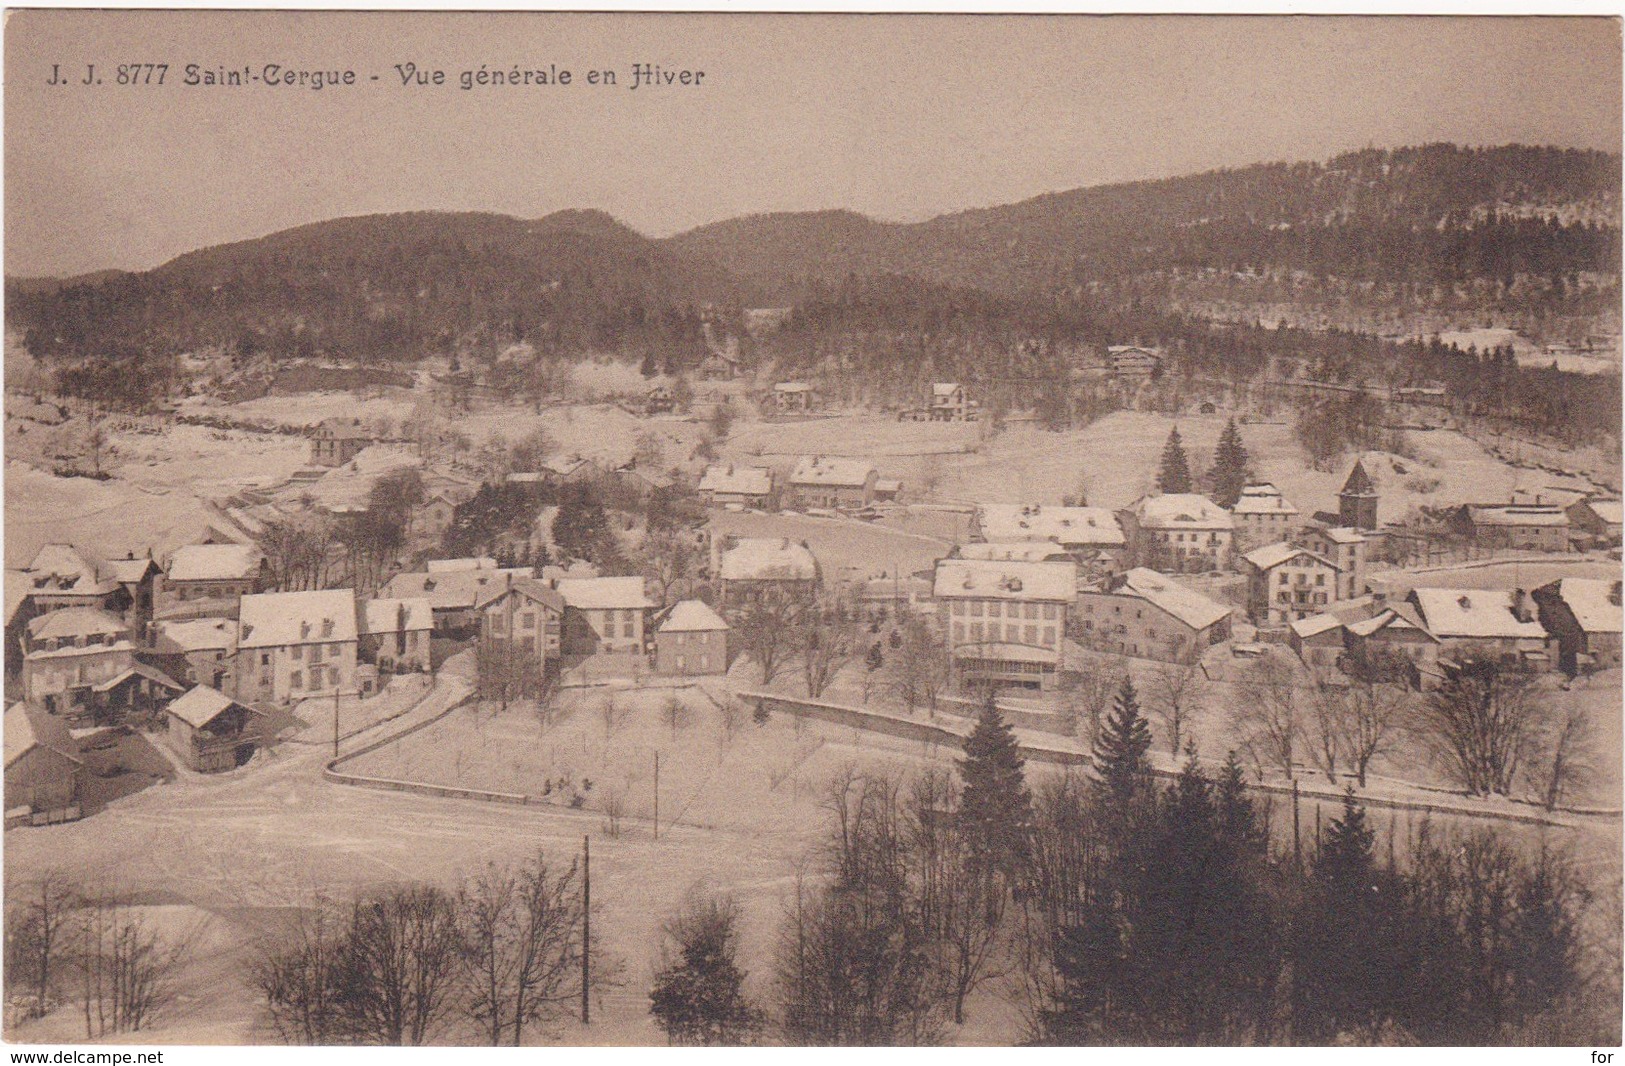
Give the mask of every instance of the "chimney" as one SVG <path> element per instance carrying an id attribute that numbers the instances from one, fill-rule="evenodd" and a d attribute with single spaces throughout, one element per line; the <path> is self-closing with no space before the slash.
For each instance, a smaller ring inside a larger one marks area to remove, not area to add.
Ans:
<path id="1" fill-rule="evenodd" d="M 1530 599 L 1526 591 L 1522 587 L 1514 589 L 1512 604 L 1512 612 L 1519 622 L 1526 623 L 1531 622 L 1534 616 Z"/>
<path id="2" fill-rule="evenodd" d="M 300 634 L 301 640 L 308 638 L 312 627 L 308 621 L 302 621 L 300 625 Z"/>
<path id="3" fill-rule="evenodd" d="M 1622 602 L 1622 582 L 1617 580 L 1612 583 L 1609 593 L 1609 601 L 1616 606 L 1621 606 Z"/>

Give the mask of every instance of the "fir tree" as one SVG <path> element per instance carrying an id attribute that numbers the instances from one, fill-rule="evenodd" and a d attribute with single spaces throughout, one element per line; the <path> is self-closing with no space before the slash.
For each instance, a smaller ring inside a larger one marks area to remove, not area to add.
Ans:
<path id="1" fill-rule="evenodd" d="M 653 350 L 647 350 L 640 365 L 640 375 L 647 379 L 657 376 L 661 369 L 656 360 Z"/>
<path id="2" fill-rule="evenodd" d="M 1094 743 L 1092 754 L 1094 768 L 1105 788 L 1117 801 L 1125 801 L 1132 797 L 1142 781 L 1149 776 L 1150 767 L 1147 755 L 1152 743 L 1148 722 L 1141 714 L 1136 693 L 1131 680 L 1126 676 L 1114 700 L 1112 709 Z"/>
<path id="3" fill-rule="evenodd" d="M 1159 491 L 1164 494 L 1181 493 L 1190 493 L 1193 489 L 1188 461 L 1176 426 L 1171 431 L 1162 455 L 1158 479 Z"/>
<path id="4" fill-rule="evenodd" d="M 650 997 L 652 1014 L 671 1041 L 682 1044 L 733 1045 L 744 1043 L 761 1027 L 762 1018 L 743 993 L 745 974 L 736 964 L 736 932 L 737 906 L 731 898 L 692 900 L 664 931 L 676 953 L 666 952 L 666 965 L 657 973 Z"/>
<path id="5" fill-rule="evenodd" d="M 1208 477 L 1214 500 L 1220 507 L 1231 508 L 1237 503 L 1246 484 L 1249 457 L 1242 443 L 1236 423 L 1232 417 L 1228 422 L 1218 442 L 1212 467 Z"/>
<path id="6" fill-rule="evenodd" d="M 1013 874 L 1018 871 L 1026 854 L 1028 833 L 1032 822 L 1032 801 L 1024 776 L 1024 762 L 1010 725 L 1003 719 L 992 693 L 988 693 L 974 729 L 965 742 L 965 756 L 959 765 L 963 786 L 957 818 L 974 859 Z"/>
<path id="7" fill-rule="evenodd" d="M 1364 809 L 1355 800 L 1354 792 L 1351 787 L 1344 794 L 1342 816 L 1332 821 L 1315 862 L 1315 874 L 1329 886 L 1357 893 L 1370 882 L 1374 867 L 1373 849 L 1374 833 L 1368 826 Z"/>

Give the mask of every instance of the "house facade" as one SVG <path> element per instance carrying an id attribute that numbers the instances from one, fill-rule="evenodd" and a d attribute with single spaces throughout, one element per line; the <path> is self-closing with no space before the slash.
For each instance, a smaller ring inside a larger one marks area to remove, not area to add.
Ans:
<path id="1" fill-rule="evenodd" d="M 234 692 L 237 700 L 255 703 L 280 702 L 354 692 L 357 687 L 358 624 L 354 590 L 331 590 L 256 594 L 242 598 L 239 614 Z"/>
<path id="2" fill-rule="evenodd" d="M 358 654 L 363 661 L 375 664 L 380 672 L 428 672 L 431 664 L 430 642 L 433 630 L 432 608 L 426 598 L 404 599 L 376 598 L 363 604 L 359 619 Z"/>
<path id="3" fill-rule="evenodd" d="M 721 675 L 727 672 L 729 626 L 725 620 L 700 600 L 685 600 L 674 605 L 657 623 L 655 637 L 655 668 L 658 673 L 674 676 Z"/>
<path id="4" fill-rule="evenodd" d="M 235 599 L 258 592 L 264 580 L 265 558 L 254 545 L 234 544 L 198 544 L 179 547 L 171 556 L 162 580 L 161 602 L 180 603 L 204 599 Z"/>
<path id="5" fill-rule="evenodd" d="M 1602 545 L 1620 546 L 1622 538 L 1622 523 L 1625 519 L 1625 505 L 1619 499 L 1586 498 L 1575 502 L 1566 509 L 1571 529 L 1588 535 Z"/>
<path id="6" fill-rule="evenodd" d="M 810 603 L 816 596 L 820 582 L 820 567 L 806 544 L 792 541 L 788 538 L 742 538 L 730 537 L 719 543 L 718 575 L 721 604 L 725 610 L 741 610 L 754 603 L 769 601 Z"/>
<path id="7" fill-rule="evenodd" d="M 1338 570 L 1338 590 L 1334 599 L 1344 600 L 1353 599 L 1366 593 L 1365 577 L 1369 543 L 1368 539 L 1356 529 L 1349 527 L 1330 527 L 1312 526 L 1300 531 L 1297 542 L 1315 554 L 1331 562 Z"/>
<path id="8" fill-rule="evenodd" d="M 1548 634 L 1536 616 L 1535 601 L 1522 589 L 1413 588 L 1406 600 L 1415 610 L 1422 627 L 1438 639 L 1440 655 L 1458 659 L 1470 656 L 1489 658 L 1510 665 L 1521 665 L 1531 669 L 1549 668 Z"/>
<path id="9" fill-rule="evenodd" d="M 522 659 L 535 673 L 535 677 L 545 677 L 556 667 L 561 656 L 566 606 L 563 596 L 548 584 L 534 579 L 517 579 L 492 595 L 480 604 L 480 639 L 487 648 L 499 648 Z"/>
<path id="10" fill-rule="evenodd" d="M 799 461 L 791 475 L 791 489 L 800 506 L 806 508 L 860 508 L 868 506 L 874 501 L 875 486 L 878 476 L 875 466 L 863 460 L 812 456 Z"/>
<path id="11" fill-rule="evenodd" d="M 1047 543 L 1055 546 L 1080 565 L 1095 564 L 1109 568 L 1117 566 L 1125 552 L 1126 538 L 1118 516 L 1108 509 L 1093 507 L 1070 507 L 1036 504 L 979 504 L 971 519 L 970 534 L 974 541 L 989 543 Z"/>
<path id="12" fill-rule="evenodd" d="M 1071 563 L 946 559 L 937 561 L 932 593 L 947 640 L 955 683 L 966 689 L 1005 688 L 1048 690 L 1056 683 L 1068 615 L 1076 590 L 1075 570 Z"/>
<path id="13" fill-rule="evenodd" d="M 777 382 L 773 388 L 774 407 L 781 412 L 802 412 L 811 410 L 815 401 L 815 390 L 811 384 L 797 381 Z"/>
<path id="14" fill-rule="evenodd" d="M 928 415 L 929 421 L 956 422 L 968 420 L 975 403 L 969 400 L 965 387 L 961 383 L 940 382 L 932 384 Z"/>
<path id="15" fill-rule="evenodd" d="M 1577 673 L 1620 668 L 1621 660 L 1622 602 L 1620 580 L 1563 578 L 1535 589 L 1532 594 L 1538 609 L 1540 622 L 1557 644 L 1559 669 L 1572 676 Z"/>
<path id="16" fill-rule="evenodd" d="M 4 765 L 4 800 L 8 829 L 13 824 L 43 825 L 76 819 L 81 816 L 80 791 L 85 765 L 77 744 L 63 721 L 30 704 L 17 701 L 5 711 L 3 727 Z"/>
<path id="17" fill-rule="evenodd" d="M 170 748 L 195 772 L 214 773 L 233 769 L 246 763 L 263 741 L 264 716 L 261 712 L 236 701 L 215 689 L 198 685 L 168 705 L 166 739 Z"/>
<path id="18" fill-rule="evenodd" d="M 1285 499 L 1280 490 L 1273 485 L 1265 483 L 1246 486 L 1231 512 L 1233 521 L 1236 550 L 1243 551 L 1287 540 L 1299 516 L 1299 510 Z"/>
<path id="19" fill-rule="evenodd" d="M 719 507 L 741 507 L 768 510 L 773 509 L 774 491 L 774 472 L 770 467 L 740 466 L 729 463 L 707 466 L 696 489 L 707 505 Z"/>
<path id="20" fill-rule="evenodd" d="M 111 681 L 134 666 L 135 646 L 131 632 L 122 619 L 96 607 L 61 608 L 33 618 L 25 628 L 22 682 L 24 698 L 53 714 L 74 716 L 90 710 L 94 686 Z"/>
<path id="21" fill-rule="evenodd" d="M 430 560 L 425 571 L 400 573 L 391 578 L 381 591 L 381 598 L 400 600 L 425 599 L 430 605 L 435 632 L 443 634 L 469 634 L 480 626 L 477 604 L 510 582 L 535 577 L 533 567 L 499 568 L 492 559 Z"/>
<path id="22" fill-rule="evenodd" d="M 1129 554 L 1136 566 L 1167 572 L 1197 572 L 1223 569 L 1229 566 L 1233 552 L 1234 524 L 1233 517 L 1206 497 L 1198 494 L 1160 494 L 1144 496 L 1118 514 L 1130 549 Z"/>
<path id="23" fill-rule="evenodd" d="M 1076 605 L 1084 646 L 1133 657 L 1182 662 L 1196 660 L 1208 646 L 1229 639 L 1231 608 L 1212 600 L 1158 572 L 1145 568 L 1134 568 L 1095 589 L 1079 592 Z"/>
<path id="24" fill-rule="evenodd" d="M 1281 542 L 1254 549 L 1242 556 L 1248 579 L 1248 613 L 1255 624 L 1264 627 L 1280 627 L 1324 612 L 1330 604 L 1340 598 L 1339 568 L 1328 559 L 1307 549 Z"/>
<path id="25" fill-rule="evenodd" d="M 1564 552 L 1570 549 L 1570 524 L 1566 509 L 1555 505 L 1463 505 L 1454 515 L 1452 525 L 1455 530 L 1481 546 L 1493 548 Z"/>
<path id="26" fill-rule="evenodd" d="M 647 595 L 643 577 L 632 576 L 567 579 L 557 581 L 557 590 L 564 603 L 561 645 L 564 656 L 578 658 L 604 655 L 643 656 L 646 652 L 646 625 L 649 613 L 656 606 Z"/>
<path id="27" fill-rule="evenodd" d="M 310 461 L 315 465 L 327 467 L 337 467 L 349 462 L 361 451 L 375 442 L 371 434 L 362 427 L 359 419 L 329 419 L 318 425 L 311 438 L 311 452 Z"/>

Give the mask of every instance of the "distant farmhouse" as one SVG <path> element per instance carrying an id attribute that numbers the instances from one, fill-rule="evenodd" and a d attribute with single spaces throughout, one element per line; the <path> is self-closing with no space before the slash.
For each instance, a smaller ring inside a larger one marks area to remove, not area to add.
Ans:
<path id="1" fill-rule="evenodd" d="M 768 467 L 739 466 L 729 463 L 708 466 L 698 484 L 698 493 L 708 505 L 720 507 L 738 506 L 766 510 L 772 509 L 774 494 L 774 471 Z"/>
<path id="2" fill-rule="evenodd" d="M 1162 362 L 1162 353 L 1160 349 L 1130 345 L 1108 346 L 1107 353 L 1107 364 L 1112 376 L 1131 378 L 1148 377 L 1156 373 Z"/>
<path id="3" fill-rule="evenodd" d="M 311 462 L 318 466 L 337 467 L 349 462 L 364 449 L 376 443 L 376 439 L 363 428 L 359 419 L 328 419 L 318 425 L 311 438 Z"/>
<path id="4" fill-rule="evenodd" d="M 1174 662 L 1194 661 L 1208 646 L 1230 639 L 1231 608 L 1212 600 L 1166 576 L 1146 568 L 1134 568 L 1108 581 L 1103 587 L 1078 593 L 1077 604 L 1085 646 L 1124 655 Z"/>
<path id="5" fill-rule="evenodd" d="M 811 384 L 798 381 L 777 382 L 773 388 L 773 398 L 775 406 L 780 412 L 803 412 L 811 410 L 815 401 L 815 390 Z"/>
<path id="6" fill-rule="evenodd" d="M 874 503 L 877 472 L 873 464 L 865 460 L 811 456 L 798 462 L 791 476 L 791 489 L 799 505 L 805 508 L 862 508 Z"/>
<path id="7" fill-rule="evenodd" d="M 929 421 L 938 422 L 961 422 L 971 419 L 977 406 L 976 402 L 970 399 L 964 385 L 956 382 L 939 382 L 932 385 L 928 414 Z"/>
<path id="8" fill-rule="evenodd" d="M 1570 505 L 1567 510 L 1571 528 L 1589 536 L 1601 544 L 1616 547 L 1621 544 L 1625 507 L 1620 499 L 1584 498 Z"/>
<path id="9" fill-rule="evenodd" d="M 1621 582 L 1596 579 L 1564 578 L 1535 589 L 1532 595 L 1538 607 L 1540 622 L 1557 643 L 1559 668 L 1568 674 L 1621 667 L 1621 634 L 1625 611 L 1622 607 Z"/>

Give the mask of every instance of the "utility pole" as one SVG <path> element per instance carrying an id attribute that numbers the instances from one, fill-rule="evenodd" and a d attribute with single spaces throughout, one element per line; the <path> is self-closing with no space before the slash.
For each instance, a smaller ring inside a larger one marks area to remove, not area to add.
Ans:
<path id="1" fill-rule="evenodd" d="M 339 755 L 340 732 L 339 713 L 339 692 L 336 686 L 334 694 L 334 721 L 333 744 L 333 756 L 336 760 Z"/>
<path id="2" fill-rule="evenodd" d="M 657 750 L 654 754 L 654 785 L 653 814 L 654 838 L 658 841 L 659 825 L 659 754 Z"/>
<path id="3" fill-rule="evenodd" d="M 1294 776 L 1292 788 L 1293 810 L 1294 854 L 1294 864 L 1300 871 L 1302 868 L 1300 838 L 1300 822 L 1299 785 L 1297 780 Z"/>
<path id="4" fill-rule="evenodd" d="M 590 1003 L 589 998 L 590 962 L 590 838 L 584 834 L 583 843 L 583 923 L 582 946 L 581 1009 L 582 1025 L 590 1024 Z"/>

